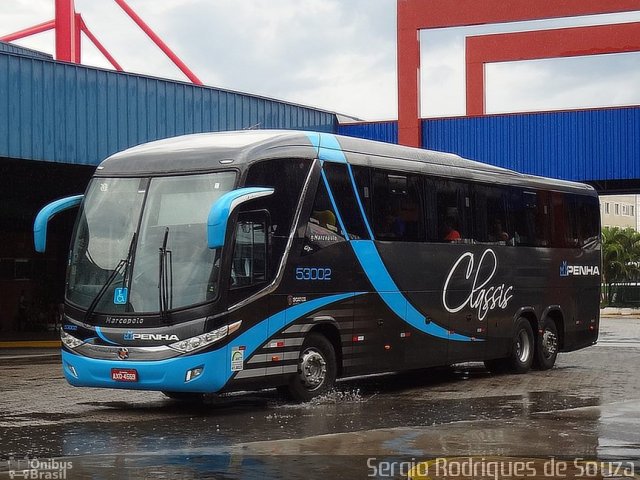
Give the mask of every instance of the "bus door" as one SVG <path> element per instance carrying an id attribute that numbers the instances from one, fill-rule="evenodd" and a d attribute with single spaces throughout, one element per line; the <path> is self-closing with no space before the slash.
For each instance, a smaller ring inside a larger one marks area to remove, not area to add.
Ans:
<path id="1" fill-rule="evenodd" d="M 441 292 L 432 290 L 430 291 L 420 291 L 402 292 L 407 299 L 406 308 L 406 318 L 393 332 L 394 340 L 402 351 L 401 361 L 403 366 L 408 369 L 419 368 L 425 368 L 442 365 L 447 357 L 448 343 L 448 331 L 446 327 L 449 314 L 440 307 Z M 418 245 L 413 251 L 417 252 L 422 248 Z M 412 258 L 417 258 L 417 253 Z M 415 278 L 419 278 L 417 273 Z"/>
<path id="2" fill-rule="evenodd" d="M 354 317 L 352 341 L 355 358 L 361 358 L 364 371 L 388 371 L 398 368 L 404 364 L 404 351 L 400 336 L 405 322 L 401 319 L 384 304 L 381 299 L 370 296 L 363 296 L 354 298 Z M 388 301 L 402 302 L 404 298 L 400 293 L 385 293 Z M 391 300 L 389 296 L 396 297 Z"/>

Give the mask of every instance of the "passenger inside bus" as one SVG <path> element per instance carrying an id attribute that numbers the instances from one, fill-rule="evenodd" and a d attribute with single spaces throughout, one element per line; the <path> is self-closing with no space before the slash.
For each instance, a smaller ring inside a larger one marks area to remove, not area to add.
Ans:
<path id="1" fill-rule="evenodd" d="M 406 225 L 402 217 L 402 213 L 399 208 L 395 208 L 388 204 L 384 209 L 382 227 L 382 231 L 379 236 L 383 239 L 402 239 L 405 233 Z"/>
<path id="2" fill-rule="evenodd" d="M 496 242 L 506 242 L 510 239 L 510 235 L 503 230 L 501 219 L 495 218 L 491 225 L 490 233 L 489 237 L 491 241 Z"/>
<path id="3" fill-rule="evenodd" d="M 443 240 L 451 242 L 456 241 L 461 239 L 461 236 L 459 232 L 455 227 L 456 223 L 454 218 L 450 217 L 446 217 L 444 225 L 444 235 Z"/>
<path id="4" fill-rule="evenodd" d="M 321 211 L 313 211 L 311 215 L 311 221 L 323 227 L 333 231 L 337 231 L 335 214 L 330 210 L 323 210 Z"/>

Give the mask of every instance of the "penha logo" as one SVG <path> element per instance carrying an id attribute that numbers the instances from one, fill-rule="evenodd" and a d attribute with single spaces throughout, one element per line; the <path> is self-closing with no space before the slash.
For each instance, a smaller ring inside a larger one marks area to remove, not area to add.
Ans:
<path id="1" fill-rule="evenodd" d="M 513 296 L 513 286 L 503 284 L 490 284 L 497 270 L 497 258 L 495 252 L 491 249 L 486 249 L 476 264 L 474 253 L 466 252 L 456 261 L 447 277 L 443 288 L 442 299 L 444 308 L 450 313 L 456 313 L 467 307 L 477 309 L 478 320 L 484 320 L 488 312 L 497 308 L 506 309 Z M 455 277 L 458 282 L 462 276 L 463 285 L 457 285 L 453 290 L 468 289 L 468 296 L 457 306 L 450 305 L 448 299 L 448 292 L 451 280 Z"/>
<path id="2" fill-rule="evenodd" d="M 569 265 L 567 261 L 563 261 L 560 266 L 560 277 L 579 276 L 599 276 L 600 274 L 599 267 L 592 265 Z"/>
<path id="3" fill-rule="evenodd" d="M 179 337 L 173 333 L 172 335 L 166 334 L 142 333 L 135 333 L 131 331 L 127 331 L 123 336 L 124 341 L 133 341 L 137 340 L 150 341 L 168 341 L 166 340 L 178 341 Z"/>
<path id="4" fill-rule="evenodd" d="M 560 275 L 561 277 L 565 277 L 568 276 L 568 263 L 567 261 L 563 261 L 560 266 Z"/>

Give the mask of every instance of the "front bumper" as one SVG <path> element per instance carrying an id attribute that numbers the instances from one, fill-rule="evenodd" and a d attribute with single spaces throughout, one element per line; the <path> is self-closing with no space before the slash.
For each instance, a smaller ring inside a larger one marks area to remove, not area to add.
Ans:
<path id="1" fill-rule="evenodd" d="M 187 355 L 169 359 L 150 361 L 121 361 L 98 359 L 91 358 L 75 354 L 63 349 L 62 356 L 63 372 L 68 382 L 75 386 L 182 392 L 214 393 L 222 389 L 231 377 L 232 373 L 228 351 L 228 345 L 213 351 L 194 355 Z M 111 368 L 136 369 L 138 373 L 138 382 L 122 382 L 111 380 Z M 197 377 L 187 381 L 187 372 L 196 368 L 203 368 L 202 373 Z"/>

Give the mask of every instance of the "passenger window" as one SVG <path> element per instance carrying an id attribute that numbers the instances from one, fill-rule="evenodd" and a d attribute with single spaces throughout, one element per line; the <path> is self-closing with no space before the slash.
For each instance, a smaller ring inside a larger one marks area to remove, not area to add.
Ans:
<path id="1" fill-rule="evenodd" d="M 267 226 L 266 213 L 254 212 L 248 212 L 240 215 L 236 226 L 234 252 L 232 260 L 230 289 L 252 286 L 265 282 L 267 278 Z"/>
<path id="2" fill-rule="evenodd" d="M 259 162 L 251 165 L 244 183 L 245 187 L 257 186 L 274 188 L 274 194 L 250 202 L 241 208 L 251 210 L 258 208 L 264 208 L 270 213 L 270 222 L 268 236 L 270 264 L 278 265 L 283 257 L 290 234 L 296 211 L 299 204 L 303 185 L 309 172 L 310 162 L 306 160 L 294 159 L 273 159 Z M 270 272 L 272 276 L 276 274 L 277 269 L 273 268 Z"/>
<path id="3" fill-rule="evenodd" d="M 600 233 L 600 218 L 599 203 L 597 197 L 580 196 L 582 197 L 577 197 L 578 211 L 578 219 L 580 246 L 587 247 L 598 241 Z"/>
<path id="4" fill-rule="evenodd" d="M 564 203 L 564 194 L 560 192 L 550 192 L 551 203 L 551 224 L 552 230 L 551 235 L 553 247 L 564 247 L 569 246 L 566 241 L 567 235 L 566 231 L 568 227 L 565 220 Z"/>
<path id="5" fill-rule="evenodd" d="M 338 218 L 329 197 L 324 181 L 320 179 L 311 213 L 307 224 L 302 255 L 311 254 L 321 249 L 346 240 L 339 224 Z"/>
<path id="6" fill-rule="evenodd" d="M 600 233 L 600 221 L 598 201 L 596 197 L 585 196 L 568 193 L 550 192 L 551 199 L 552 229 L 553 246 L 569 248 L 587 247 L 598 241 Z"/>
<path id="7" fill-rule="evenodd" d="M 563 199 L 562 217 L 565 225 L 564 234 L 564 246 L 571 248 L 575 248 L 581 245 L 580 239 L 578 209 L 578 198 L 574 195 L 566 193 L 562 195 Z"/>
<path id="8" fill-rule="evenodd" d="M 351 166 L 357 187 L 358 194 L 370 226 L 372 222 L 371 207 L 371 195 L 370 172 L 370 168 L 361 166 Z"/>
<path id="9" fill-rule="evenodd" d="M 425 241 L 424 213 L 422 195 L 422 184 L 420 176 L 377 170 L 373 171 L 373 229 L 376 239 L 381 240 L 413 242 Z"/>
<path id="10" fill-rule="evenodd" d="M 326 163 L 324 166 L 324 171 L 329 184 L 340 215 L 350 239 L 362 239 L 369 238 L 359 205 L 354 193 L 353 186 L 346 165 L 333 163 Z"/>
<path id="11" fill-rule="evenodd" d="M 508 223 L 513 226 L 513 244 L 525 246 L 547 246 L 550 244 L 549 231 L 549 207 L 547 203 L 547 193 L 530 190 L 524 190 L 517 188 L 513 188 L 511 193 Z"/>
<path id="12" fill-rule="evenodd" d="M 512 226 L 507 223 L 507 190 L 503 188 L 498 188 L 486 185 L 478 184 L 474 186 L 474 200 L 475 214 L 474 237 L 477 242 L 484 243 L 501 244 L 505 245 L 514 243 Z"/>
<path id="13" fill-rule="evenodd" d="M 443 242 L 456 243 L 471 239 L 470 212 L 470 198 L 467 184 L 462 182 L 433 178 L 425 178 L 425 190 L 427 221 L 427 237 L 429 242 Z"/>
<path id="14" fill-rule="evenodd" d="M 303 185 L 309 170 L 309 162 L 303 160 L 283 159 L 276 159 L 259 162 L 251 166 L 244 183 L 244 187 L 261 186 L 274 188 L 274 194 L 269 196 L 260 198 L 259 202 L 261 206 L 267 209 L 270 213 L 271 229 L 274 236 L 288 238 L 296 209 L 299 201 Z"/>

